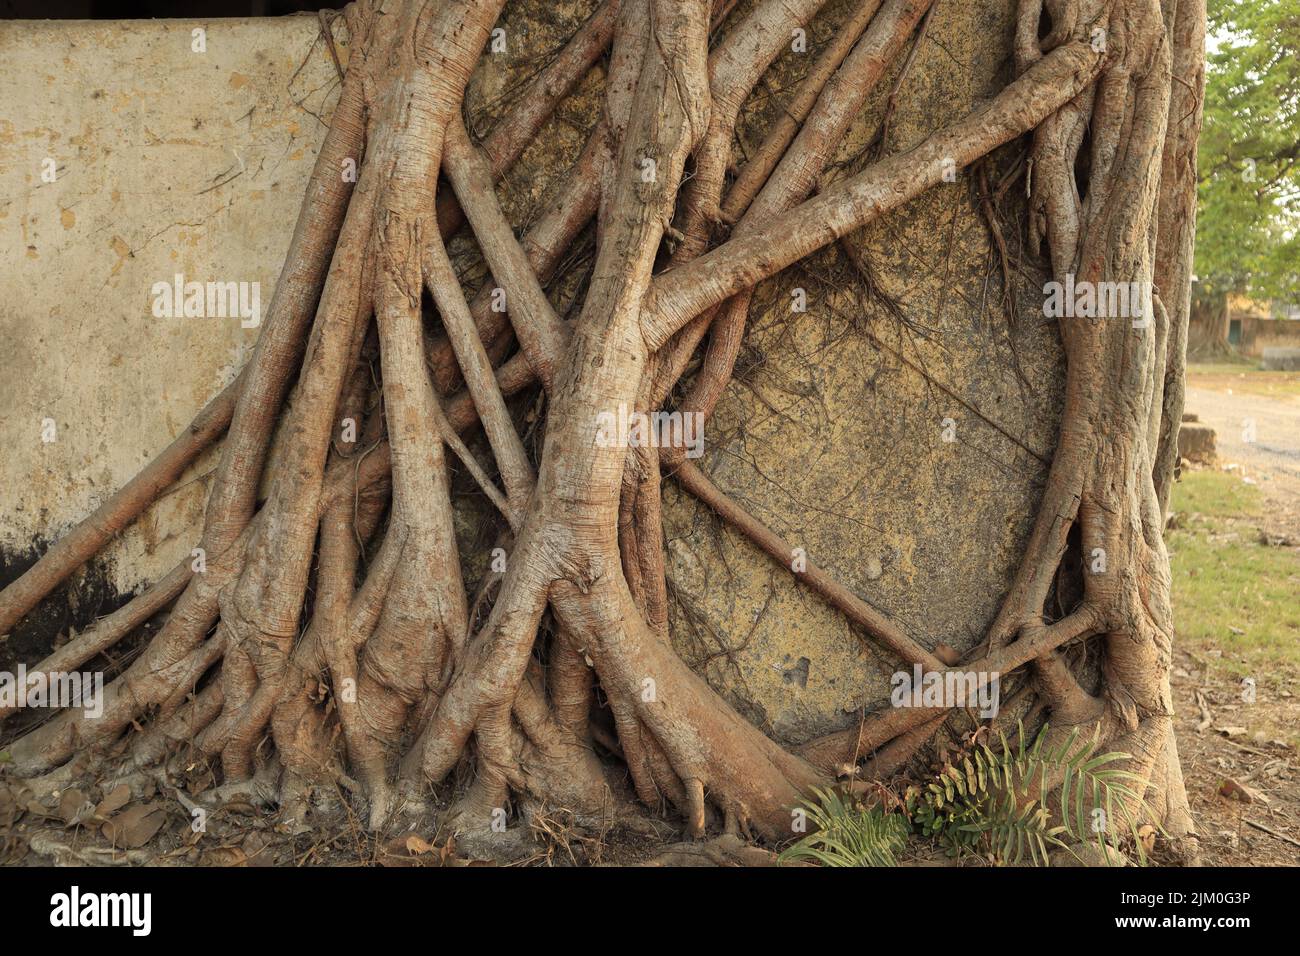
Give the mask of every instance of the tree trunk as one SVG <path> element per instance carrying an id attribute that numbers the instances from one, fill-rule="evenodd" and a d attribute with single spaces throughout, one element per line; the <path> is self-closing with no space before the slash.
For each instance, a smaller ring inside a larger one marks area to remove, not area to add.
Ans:
<path id="1" fill-rule="evenodd" d="M 1207 357 L 1222 356 L 1229 352 L 1228 296 L 1225 292 L 1197 294 L 1192 300 L 1187 333 L 1187 354 Z"/>
<path id="2" fill-rule="evenodd" d="M 665 474 L 856 626 L 894 668 L 940 676 L 1024 676 L 1024 717 L 1054 741 L 1081 732 L 1120 752 L 1140 783 L 1134 805 L 1188 858 L 1196 851 L 1172 728 L 1170 571 L 1162 533 L 1181 409 L 1203 75 L 1204 0 L 1021 0 L 1003 90 L 906 150 L 889 154 L 889 117 L 935 7 L 933 0 L 861 0 L 850 5 L 795 89 L 771 95 L 764 74 L 831 5 L 817 0 L 607 0 L 479 143 L 464 128 L 464 93 L 501 12 L 502 0 L 359 0 L 346 10 L 352 53 L 269 314 L 250 365 L 171 448 L 0 595 L 0 630 L 7 629 L 156 499 L 205 446 L 226 432 L 201 539 L 205 569 L 184 567 L 36 667 L 71 670 L 128 637 L 149 616 L 170 605 L 165 625 L 108 688 L 101 717 L 70 708 L 9 744 L 11 771 L 46 792 L 79 775 L 105 786 L 170 774 L 167 726 L 185 720 L 224 779 L 220 793 L 253 792 L 299 822 L 342 780 L 376 829 L 443 811 L 461 832 L 488 832 L 503 814 L 558 803 L 593 821 L 671 806 L 697 838 L 718 827 L 778 844 L 792 838 L 792 811 L 816 786 L 892 779 L 944 725 L 969 719 L 957 704 L 875 710 L 853 727 L 787 748 L 748 719 L 682 658 L 672 636 L 660 480 Z M 1068 289 L 1122 285 L 1146 304 L 1132 314 L 1054 313 L 1066 367 L 1059 433 L 1036 517 L 997 617 L 965 657 L 899 625 L 725 494 L 678 443 L 647 442 L 634 417 L 666 409 L 707 420 L 737 373 L 756 285 L 958 176 L 977 182 L 1007 300 L 1027 268 Z M 493 186 L 607 49 L 603 111 L 558 198 L 519 238 Z M 480 578 L 458 542 L 448 457 L 461 461 L 499 512 L 493 567 Z M 852 175 L 830 176 L 845 130 L 892 81 L 882 129 Z M 760 144 L 736 141 L 741 107 L 757 95 L 788 98 Z M 481 290 L 459 279 L 446 243 L 465 224 L 492 276 Z M 545 393 L 545 423 L 525 441 L 522 409 L 506 399 L 529 388 Z M 594 257 L 588 268 L 567 255 L 594 219 Z M 460 437 L 481 425 L 493 462 L 485 467 Z M 555 289 L 567 281 L 581 297 L 562 317 Z M 354 445 L 337 440 L 345 420 L 362 423 Z M 422 316 L 426 289 L 440 322 Z"/>

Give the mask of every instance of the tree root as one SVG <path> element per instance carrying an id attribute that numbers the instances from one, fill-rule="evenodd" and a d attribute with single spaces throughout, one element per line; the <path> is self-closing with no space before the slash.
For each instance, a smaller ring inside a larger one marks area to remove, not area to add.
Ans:
<path id="1" fill-rule="evenodd" d="M 763 0 L 734 17 L 727 1 L 610 0 L 599 7 L 480 144 L 462 124 L 463 91 L 500 12 L 501 0 L 365 1 L 347 10 L 355 50 L 252 363 L 161 455 L 0 595 L 2 632 L 148 507 L 204 448 L 226 434 L 202 533 L 200 566 L 187 563 L 40 664 L 58 671 L 83 665 L 171 605 L 165 625 L 104 695 L 102 717 L 69 710 L 12 742 L 12 770 L 45 795 L 83 776 L 140 787 L 169 782 L 178 762 L 219 761 L 222 781 L 205 799 L 277 805 L 286 824 L 303 828 L 340 787 L 367 808 L 372 829 L 430 825 L 430 791 L 456 775 L 458 794 L 440 824 L 497 853 L 520 850 L 529 828 L 503 826 L 560 807 L 598 826 L 671 803 L 694 839 L 721 828 L 723 840 L 672 852 L 670 861 L 753 862 L 741 838 L 789 839 L 793 808 L 813 787 L 841 777 L 883 780 L 903 769 L 949 717 L 949 707 L 892 708 L 789 753 L 732 709 L 674 651 L 668 626 L 660 480 L 664 472 L 787 568 L 792 547 L 733 502 L 677 448 L 648 448 L 602 438 L 601 415 L 624 406 L 649 412 L 666 402 L 710 328 L 710 341 L 680 410 L 708 417 L 735 371 L 753 285 L 940 183 L 947 165 L 970 166 L 1007 141 L 1032 132 L 1030 238 L 1046 245 L 1055 278 L 1161 284 L 1148 326 L 1061 319 L 1068 374 L 1060 439 L 1024 559 L 983 644 L 961 662 L 945 648 L 928 649 L 811 562 L 796 575 L 907 666 L 992 680 L 1024 667 L 1033 673 L 1023 689 L 1057 734 L 1094 729 L 1149 786 L 1144 805 L 1191 859 L 1196 847 L 1171 722 L 1169 568 L 1161 536 L 1179 405 L 1192 237 L 1186 223 L 1196 136 L 1203 11 L 1146 0 L 1022 3 L 1015 42 L 1018 78 L 971 115 L 807 199 L 861 104 L 934 7 L 929 0 L 866 0 L 851 11 L 755 154 L 726 188 L 737 119 L 749 94 L 821 0 Z M 493 186 L 607 48 L 606 107 L 570 175 L 520 240 Z M 446 447 L 500 512 L 491 569 L 475 582 L 457 539 L 455 493 Z M 561 319 L 545 290 L 594 216 L 597 251 L 572 320 Z M 467 297 L 444 241 L 466 221 L 492 278 Z M 539 381 L 547 400 L 539 457 L 507 399 Z M 1084 641 L 1102 657 L 1100 684 L 1085 688 L 1060 651 Z M 1081 598 L 1049 617 L 1060 578 L 1082 570 Z M 481 423 L 491 466 L 458 436 Z M 442 325 L 430 332 L 421 305 L 427 288 Z M 1088 183 L 1077 193 L 1076 160 L 1088 148 Z M 359 164 L 356 186 L 337 173 L 345 159 Z M 728 30 L 710 53 L 709 36 L 725 16 Z M 1192 91 L 1171 94 L 1171 69 Z"/>

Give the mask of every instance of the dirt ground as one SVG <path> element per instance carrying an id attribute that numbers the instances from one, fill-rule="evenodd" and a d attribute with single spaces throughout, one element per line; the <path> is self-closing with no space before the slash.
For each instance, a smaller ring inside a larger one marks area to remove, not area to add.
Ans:
<path id="1" fill-rule="evenodd" d="M 270 814 L 237 800 L 208 815 L 203 833 L 194 831 L 193 819 L 172 790 L 130 804 L 112 816 L 119 820 L 134 810 L 138 819 L 111 832 L 95 824 L 93 815 L 75 823 L 77 810 L 92 813 L 79 792 L 66 790 L 58 806 L 23 808 L 0 792 L 0 865 L 393 866 L 488 866 L 481 853 L 434 833 L 391 834 L 377 840 L 365 831 L 362 821 L 343 810 L 334 824 L 308 834 L 290 834 Z M 1295 725 L 1300 719 L 1300 701 L 1289 679 L 1258 685 L 1254 704 L 1244 703 L 1240 686 L 1203 656 L 1177 649 L 1173 682 L 1180 753 L 1205 865 L 1300 866 L 1300 771 L 1295 746 L 1254 729 L 1261 726 Z M 684 844 L 671 825 L 647 821 L 598 833 L 584 832 L 561 810 L 534 820 L 534 841 L 514 865 L 773 865 L 773 853 L 724 841 Z M 941 855 L 918 846 L 911 865 L 944 865 Z"/>
<path id="2" fill-rule="evenodd" d="M 1242 701 L 1243 690 L 1235 679 L 1217 672 L 1208 659 L 1176 647 L 1173 683 L 1176 731 L 1185 781 L 1206 865 L 1241 866 L 1300 866 L 1300 766 L 1294 746 L 1254 729 L 1260 726 L 1294 726 L 1300 719 L 1300 703 L 1293 678 L 1281 677 L 1271 682 L 1263 681 L 1255 688 L 1255 703 Z"/>
<path id="3" fill-rule="evenodd" d="M 1254 703 L 1243 700 L 1243 689 L 1235 676 L 1216 666 L 1214 648 L 1191 649 L 1175 644 L 1174 690 L 1178 739 L 1187 786 L 1207 863 L 1225 865 L 1300 865 L 1300 764 L 1295 747 L 1277 738 L 1277 728 L 1300 727 L 1300 693 L 1295 674 L 1286 668 L 1257 678 Z M 1285 542 L 1282 547 L 1300 547 L 1300 374 L 1214 367 L 1189 370 L 1185 409 L 1216 430 L 1218 467 L 1232 472 L 1259 489 L 1266 507 L 1257 520 L 1261 531 Z"/>
<path id="4" fill-rule="evenodd" d="M 1267 528 L 1300 542 L 1300 373 L 1271 373 L 1252 370 L 1228 371 L 1216 366 L 1206 371 L 1189 370 L 1185 409 L 1216 430 L 1216 444 L 1221 464 L 1238 467 L 1246 480 L 1257 484 L 1271 508 Z"/>

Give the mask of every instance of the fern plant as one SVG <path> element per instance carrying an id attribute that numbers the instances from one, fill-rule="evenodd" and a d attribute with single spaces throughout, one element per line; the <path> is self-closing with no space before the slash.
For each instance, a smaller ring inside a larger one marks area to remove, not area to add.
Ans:
<path id="1" fill-rule="evenodd" d="M 906 817 L 899 813 L 887 813 L 878 808 L 868 808 L 853 802 L 847 802 L 836 790 L 813 788 L 815 799 L 806 801 L 803 805 L 807 820 L 815 827 L 814 831 L 780 854 L 781 861 L 810 861 L 833 867 L 896 866 L 896 855 L 905 845 L 909 830 Z"/>
<path id="2" fill-rule="evenodd" d="M 1034 865 L 1045 865 L 1051 848 L 1069 848 L 1071 843 L 1093 842 L 1106 854 L 1106 836 L 1118 826 L 1132 838 L 1141 863 L 1146 864 L 1144 847 L 1138 833 L 1141 778 L 1114 765 L 1130 756 L 1121 752 L 1096 753 L 1098 736 L 1082 742 L 1077 728 L 1055 747 L 1046 747 L 1047 725 L 1029 745 L 1022 725 L 1015 748 L 1000 734 L 1000 752 L 981 742 L 957 764 L 946 768 L 934 781 L 908 792 L 907 807 L 920 833 L 936 838 L 953 853 L 980 852 L 998 863 L 1017 865 L 1028 855 Z M 1060 823 L 1055 823 L 1045 802 L 1050 791 L 1056 793 Z M 1059 790 L 1049 787 L 1049 779 L 1060 778 Z"/>
<path id="3" fill-rule="evenodd" d="M 953 856 L 976 854 L 1000 865 L 1048 865 L 1049 852 L 1062 847 L 1074 853 L 1072 844 L 1092 842 L 1106 855 L 1106 835 L 1115 833 L 1117 824 L 1132 840 L 1141 865 L 1146 863 L 1145 850 L 1137 828 L 1143 803 L 1139 791 L 1140 777 L 1113 765 L 1130 755 L 1120 752 L 1097 753 L 1098 736 L 1082 742 L 1077 728 L 1059 745 L 1047 747 L 1046 725 L 1030 745 L 1022 725 L 1015 748 L 1000 734 L 1000 752 L 981 741 L 955 765 L 949 765 L 930 782 L 909 788 L 904 797 L 905 812 L 888 812 L 847 801 L 834 790 L 813 789 L 815 799 L 804 802 L 805 814 L 817 829 L 781 854 L 784 860 L 811 860 L 834 866 L 893 865 L 909 830 L 940 843 Z M 1050 792 L 1056 796 L 1056 815 L 1045 803 Z M 1048 785 L 1059 777 L 1059 789 Z"/>

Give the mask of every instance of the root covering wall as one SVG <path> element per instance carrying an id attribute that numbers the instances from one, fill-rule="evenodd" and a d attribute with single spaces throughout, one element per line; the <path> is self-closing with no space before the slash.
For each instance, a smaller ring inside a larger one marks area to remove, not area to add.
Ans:
<path id="1" fill-rule="evenodd" d="M 268 306 L 307 178 L 337 93 L 336 67 L 314 16 L 274 20 L 0 24 L 0 197 L 0 237 L 15 254 L 0 273 L 0 442 L 0 585 L 14 578 L 44 546 L 135 474 L 239 370 L 259 332 L 238 316 L 155 316 L 156 282 L 255 282 L 262 309 Z M 739 370 L 705 429 L 703 466 L 720 487 L 928 646 L 942 641 L 964 652 L 982 636 L 997 610 L 1029 531 L 1055 439 L 1063 367 L 1055 327 L 1041 315 L 1041 280 L 1018 279 L 1013 310 L 1004 301 L 998 257 L 980 207 L 977 174 L 968 169 L 907 207 L 759 287 Z M 748 717 L 790 745 L 854 723 L 856 711 L 888 697 L 891 667 L 832 609 L 669 482 L 665 483 L 672 630 L 680 653 Z M 1000 90 L 1011 77 L 1012 2 L 941 4 L 928 26 L 881 141 L 881 119 L 905 57 L 896 58 L 848 136 L 823 184 L 857 171 L 872 157 L 906 149 Z M 207 455 L 181 484 L 0 647 L 0 667 L 37 651 L 169 570 L 197 538 L 213 455 Z M 537 66 L 530 51 L 552 49 L 582 23 L 593 3 L 525 3 L 507 6 L 505 51 L 484 57 L 469 91 L 470 121 L 485 123 Z M 520 222 L 573 161 L 600 109 L 597 77 L 590 77 L 506 178 L 502 190 L 509 217 Z M 741 140 L 758 143 L 780 107 L 760 97 L 741 114 Z M 795 84 L 813 58 L 790 52 L 778 62 L 782 86 Z M 459 270 L 484 270 L 463 239 L 451 246 Z M 994 186 L 1015 157 L 999 154 L 988 168 Z M 828 40 L 830 27 L 819 17 L 808 47 Z M 580 290 L 554 289 L 559 308 Z M 346 34 L 338 23 L 337 53 L 347 58 Z"/>

